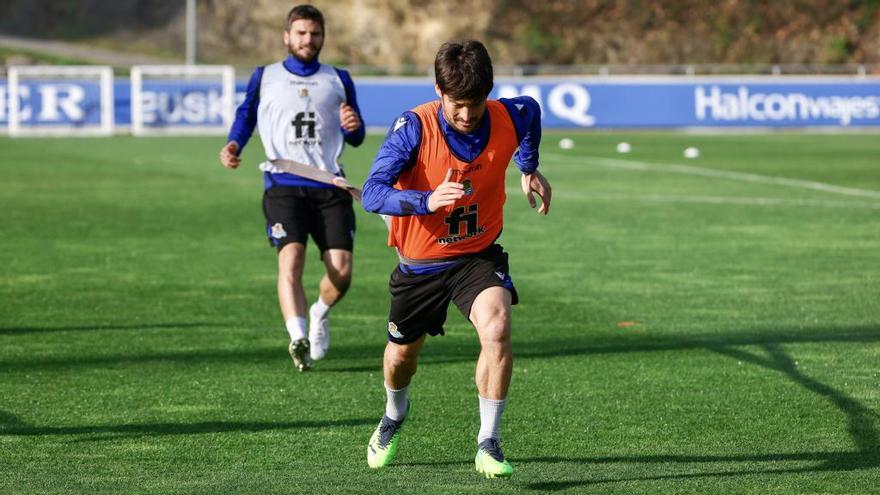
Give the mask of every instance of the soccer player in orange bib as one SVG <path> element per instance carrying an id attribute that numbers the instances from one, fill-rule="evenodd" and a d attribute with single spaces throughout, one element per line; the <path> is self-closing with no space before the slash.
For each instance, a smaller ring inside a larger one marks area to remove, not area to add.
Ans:
<path id="1" fill-rule="evenodd" d="M 522 173 L 521 185 L 533 209 L 537 204 L 535 193 L 541 198 L 540 215 L 550 212 L 551 186 L 537 169 L 541 133 L 539 104 L 528 96 L 487 100 L 493 86 L 493 68 L 487 49 L 478 41 L 444 43 L 435 58 L 436 92 L 440 99 L 417 107 L 396 118 L 379 151 L 363 189 L 363 205 L 366 210 L 392 216 L 389 244 L 397 249 L 401 261 L 390 277 L 391 304 L 384 357 L 384 379 L 387 399 L 385 413 L 370 440 L 367 451 L 368 465 L 373 468 L 386 467 L 395 457 L 401 428 L 410 408 L 408 388 L 417 366 L 417 359 L 427 335 L 442 335 L 448 305 L 451 300 L 476 328 L 481 347 L 476 369 L 481 425 L 477 439 L 476 470 L 488 477 L 509 477 L 514 469 L 501 452 L 499 428 L 512 373 L 510 312 L 518 297 L 509 273 L 507 255 L 496 241 L 502 232 L 505 194 L 505 173 L 512 157 Z"/>

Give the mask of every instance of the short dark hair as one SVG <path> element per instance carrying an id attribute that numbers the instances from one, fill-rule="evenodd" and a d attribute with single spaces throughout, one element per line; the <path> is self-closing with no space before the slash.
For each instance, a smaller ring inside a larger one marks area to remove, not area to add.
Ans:
<path id="1" fill-rule="evenodd" d="M 493 71 L 491 59 L 486 48 L 481 42 L 474 40 L 469 40 L 461 42 L 448 42 L 443 44 L 436 55 L 434 67 L 436 83 L 442 93 L 456 100 L 472 102 L 486 99 L 493 88 Z"/>
<path id="2" fill-rule="evenodd" d="M 298 5 L 292 8 L 288 14 L 287 19 L 287 23 L 285 27 L 285 31 L 290 29 L 292 23 L 297 20 L 303 19 L 315 21 L 321 26 L 321 31 L 325 32 L 324 17 L 320 10 L 309 4 L 301 4 L 303 5 Z"/>

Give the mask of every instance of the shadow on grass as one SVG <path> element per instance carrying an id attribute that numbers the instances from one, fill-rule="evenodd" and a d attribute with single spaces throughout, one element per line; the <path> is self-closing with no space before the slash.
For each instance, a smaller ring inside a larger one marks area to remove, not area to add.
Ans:
<path id="1" fill-rule="evenodd" d="M 753 475 L 813 474 L 831 471 L 841 471 L 846 469 L 835 469 L 820 466 L 788 469 L 771 469 L 728 470 L 712 472 L 690 473 L 624 478 L 599 478 L 591 480 L 554 481 L 531 483 L 525 485 L 532 489 L 544 491 L 557 491 L 593 485 L 639 481 L 652 481 L 698 479 L 703 478 L 718 478 Z M 875 463 L 864 467 L 876 467 Z M 719 462 L 724 462 L 722 458 Z"/>
<path id="2" fill-rule="evenodd" d="M 95 331 L 138 330 L 144 330 L 203 327 L 212 328 L 228 326 L 217 323 L 207 322 L 187 322 L 185 323 L 119 324 L 76 325 L 52 327 L 54 326 L 39 327 L 33 326 L 0 328 L 0 335 L 20 335 L 36 333 L 72 332 L 79 331 Z"/>
<path id="3" fill-rule="evenodd" d="M 511 462 L 516 466 L 527 464 L 576 464 L 579 471 L 589 470 L 591 466 L 607 464 L 657 464 L 667 466 L 671 464 L 726 463 L 771 463 L 813 461 L 822 464 L 807 467 L 775 469 L 771 467 L 764 469 L 721 470 L 695 473 L 676 473 L 629 477 L 579 479 L 524 483 L 529 489 L 545 491 L 556 491 L 601 484 L 644 481 L 682 480 L 686 479 L 717 478 L 746 475 L 815 473 L 869 469 L 880 467 L 880 450 L 866 452 L 823 452 L 719 456 L 703 455 L 699 456 L 685 455 L 625 456 L 593 457 L 563 457 L 559 456 L 520 458 L 510 458 Z M 402 466 L 430 466 L 462 467 L 472 465 L 473 461 L 469 460 L 448 461 L 404 462 L 394 464 Z M 591 470 L 595 474 L 599 474 L 599 470 Z"/>
<path id="4" fill-rule="evenodd" d="M 583 342 L 563 346 L 563 342 L 549 343 L 550 347 L 531 349 L 515 353 L 518 358 L 545 358 L 587 355 L 696 349 L 706 349 L 734 359 L 775 371 L 812 393 L 824 397 L 838 408 L 847 418 L 847 430 L 858 450 L 853 452 L 774 453 L 751 455 L 711 456 L 674 455 L 595 457 L 543 457 L 511 459 L 514 464 L 541 463 L 574 463 L 583 471 L 583 466 L 617 463 L 632 464 L 752 463 L 768 463 L 767 469 L 753 468 L 738 470 L 732 469 L 695 473 L 674 473 L 622 478 L 603 478 L 560 480 L 525 484 L 530 489 L 545 491 L 556 491 L 601 484 L 625 482 L 717 478 L 748 475 L 787 474 L 833 472 L 880 468 L 880 432 L 874 424 L 880 415 L 841 391 L 807 376 L 799 370 L 795 360 L 782 349 L 783 344 L 827 342 L 880 342 L 880 329 L 866 326 L 792 332 L 763 332 L 759 334 L 746 334 L 710 336 L 672 341 L 660 340 L 605 344 L 601 343 L 585 346 Z M 400 463 L 411 466 L 457 466 L 471 464 L 470 460 L 452 461 Z M 773 463 L 798 461 L 819 463 L 808 467 L 786 468 L 774 468 Z M 759 346 L 766 355 L 752 353 L 738 348 L 744 346 Z M 453 362 L 473 360 L 446 356 L 432 362 Z"/>
<path id="5" fill-rule="evenodd" d="M 111 435 L 115 437 L 133 437 L 202 434 L 234 432 L 260 432 L 264 431 L 374 425 L 376 418 L 360 418 L 337 420 L 296 421 L 288 422 L 237 422 L 215 421 L 192 423 L 156 423 L 89 426 L 55 426 L 37 427 L 23 424 L 16 419 L 8 423 L 0 423 L 0 436 L 96 435 Z M 0 412 L 0 419 L 13 415 Z"/>
<path id="6" fill-rule="evenodd" d="M 555 457 L 511 459 L 520 463 L 574 463 L 578 464 L 631 463 L 681 464 L 698 462 L 717 463 L 815 461 L 815 466 L 777 469 L 770 464 L 767 469 L 720 470 L 708 472 L 658 474 L 639 477 L 559 480 L 526 485 L 532 489 L 554 491 L 604 483 L 705 478 L 761 474 L 788 474 L 859 470 L 880 468 L 880 433 L 875 425 L 878 414 L 844 393 L 803 374 L 789 355 L 781 347 L 786 344 L 835 342 L 880 343 L 880 328 L 870 326 L 852 327 L 759 331 L 731 335 L 703 335 L 684 339 L 676 338 L 623 337 L 605 341 L 591 340 L 587 338 L 551 341 L 516 352 L 518 358 L 523 359 L 686 350 L 707 350 L 777 372 L 810 392 L 826 398 L 846 416 L 848 431 L 858 450 L 854 452 L 826 452 L 732 456 L 698 456 L 676 455 L 582 458 Z M 0 435 L 126 435 L 133 436 L 186 434 L 363 425 L 373 424 L 374 418 L 360 420 L 291 422 L 287 423 L 234 423 L 214 422 L 190 424 L 162 424 L 37 428 L 16 424 L 1 425 Z M 134 362 L 169 361 L 192 363 L 257 361 L 280 358 L 284 350 L 266 347 L 252 350 L 173 351 L 122 356 L 118 355 L 0 361 L 0 370 L 63 368 L 82 366 L 120 365 Z M 381 345 L 369 346 L 337 346 L 322 364 L 325 371 L 348 372 L 372 372 L 380 370 Z M 476 351 L 473 343 L 449 342 L 437 339 L 421 360 L 422 365 L 474 362 Z M 334 364 L 362 360 L 369 355 L 377 356 L 376 363 L 363 366 L 343 366 L 334 368 Z M 766 355 L 752 353 L 738 347 L 759 346 Z M 440 462 L 422 465 L 457 464 Z"/>
<path id="7" fill-rule="evenodd" d="M 539 344 L 514 342 L 514 359 L 543 359 L 563 357 L 702 349 L 714 350 L 719 347 L 776 344 L 818 343 L 827 342 L 880 342 L 880 327 L 866 326 L 859 327 L 849 326 L 785 331 L 769 331 L 763 330 L 747 333 L 695 336 L 685 338 L 675 337 L 643 337 L 636 341 L 631 337 L 623 337 L 610 341 L 591 340 L 587 338 L 559 340 L 544 340 Z M 440 338 L 436 338 L 427 343 L 419 359 L 419 365 L 466 363 L 475 363 L 479 350 L 477 343 L 447 342 Z M 365 346 L 334 349 L 330 361 L 351 358 L 363 359 L 369 353 Z M 320 371 L 339 372 L 371 372 L 381 368 L 381 359 L 377 365 L 332 367 Z M 375 356 L 381 357 L 381 347 Z"/>
<path id="8" fill-rule="evenodd" d="M 677 336 L 663 337 L 622 337 L 611 340 L 594 340 L 588 336 L 577 339 L 545 340 L 538 345 L 531 343 L 514 343 L 514 355 L 516 359 L 549 358 L 698 349 L 711 349 L 734 346 L 835 342 L 880 342 L 880 327 L 856 326 L 773 331 L 759 330 L 746 333 L 694 336 L 683 338 Z M 101 356 L 91 355 L 16 358 L 0 360 L 0 370 L 16 371 L 116 365 L 165 361 L 193 364 L 243 362 L 261 362 L 286 356 L 286 349 L 280 336 L 279 345 L 275 347 L 256 347 L 248 349 L 224 349 L 174 350 L 123 355 L 115 354 Z M 384 343 L 332 347 L 327 357 L 315 368 L 315 372 L 374 372 L 381 368 L 381 359 Z M 420 365 L 463 363 L 474 363 L 478 353 L 477 342 L 446 341 L 442 338 L 436 338 L 427 344 L 419 360 Z M 347 365 L 352 361 L 361 361 L 366 357 L 375 358 L 375 364 L 361 365 Z M 132 328 L 150 328 L 150 325 L 132 326 Z M 212 324 L 183 324 L 193 326 L 207 326 Z M 170 329 L 175 324 L 167 324 Z"/>
<path id="9" fill-rule="evenodd" d="M 579 459 L 558 457 L 524 459 L 520 462 L 572 462 L 581 464 L 618 463 L 690 463 L 763 462 L 772 463 L 788 461 L 814 461 L 820 464 L 802 468 L 728 470 L 709 472 L 659 475 L 640 477 L 579 480 L 561 480 L 528 484 L 533 490 L 556 491 L 604 483 L 688 479 L 763 474 L 783 474 L 814 473 L 874 469 L 880 467 L 880 432 L 875 425 L 875 421 L 880 415 L 844 393 L 805 375 L 799 370 L 795 361 L 776 343 L 761 344 L 766 356 L 726 346 L 709 346 L 711 350 L 726 356 L 784 374 L 790 380 L 811 392 L 826 398 L 845 414 L 848 423 L 847 431 L 859 451 L 853 452 L 828 452 L 726 456 L 680 456 L 674 455 L 592 458 Z"/>

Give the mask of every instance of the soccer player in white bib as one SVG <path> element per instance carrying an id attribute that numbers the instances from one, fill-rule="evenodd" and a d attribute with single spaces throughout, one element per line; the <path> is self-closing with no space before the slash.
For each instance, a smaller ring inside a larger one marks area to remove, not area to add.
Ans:
<path id="1" fill-rule="evenodd" d="M 351 282 L 355 222 L 351 195 L 343 189 L 287 172 L 273 164 L 273 160 L 292 160 L 341 177 L 345 174 L 339 161 L 345 142 L 356 147 L 363 142 L 365 134 L 352 80 L 347 71 L 320 63 L 318 57 L 324 42 L 325 27 L 322 12 L 310 5 L 298 5 L 289 12 L 282 38 L 290 54 L 285 60 L 263 67 L 256 68 L 249 81 L 245 99 L 239 107 L 226 144 L 220 150 L 220 161 L 227 168 L 235 169 L 241 164 L 240 153 L 257 127 L 264 147 L 266 160 L 260 164 L 265 184 L 263 203 L 268 241 L 278 250 L 278 270 L 277 293 L 285 327 L 290 337 L 289 352 L 296 368 L 301 372 L 310 369 L 313 361 L 323 358 L 329 347 L 329 311 L 345 294 Z M 314 303 L 308 306 L 302 279 L 308 236 L 319 246 L 326 271 L 319 285 L 319 293 Z"/>

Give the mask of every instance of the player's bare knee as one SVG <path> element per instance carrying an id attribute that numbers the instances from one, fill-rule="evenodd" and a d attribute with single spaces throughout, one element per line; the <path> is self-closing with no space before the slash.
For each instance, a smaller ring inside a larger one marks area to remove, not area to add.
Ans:
<path id="1" fill-rule="evenodd" d="M 344 295 L 350 287 L 352 278 L 352 273 L 350 267 L 346 270 L 332 271 L 333 270 L 327 272 L 329 280 L 341 295 Z"/>
<path id="2" fill-rule="evenodd" d="M 352 265 L 350 257 L 330 261 L 325 254 L 326 273 L 329 280 L 334 287 L 341 295 L 345 294 L 350 286 L 352 278 Z"/>
<path id="3" fill-rule="evenodd" d="M 506 315 L 500 315 L 497 317 L 488 319 L 478 327 L 478 331 L 480 342 L 483 347 L 510 347 L 510 322 Z"/>
<path id="4" fill-rule="evenodd" d="M 305 252 L 304 247 L 300 244 L 287 244 L 278 252 L 278 267 L 280 276 L 291 276 L 295 278 L 301 277 L 304 269 L 305 261 Z"/>
<path id="5" fill-rule="evenodd" d="M 405 366 L 411 366 L 416 362 L 419 351 L 411 346 L 403 345 L 398 345 L 389 343 L 386 348 L 385 357 L 385 364 L 394 368 Z"/>

